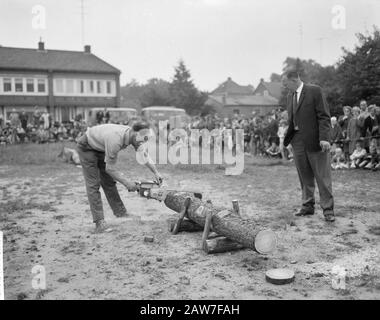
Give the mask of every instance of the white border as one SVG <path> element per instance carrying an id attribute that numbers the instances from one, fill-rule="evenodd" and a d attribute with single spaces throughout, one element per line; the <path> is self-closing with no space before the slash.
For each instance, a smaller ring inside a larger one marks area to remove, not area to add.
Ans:
<path id="1" fill-rule="evenodd" d="M 3 233 L 4 232 L 0 231 L 0 300 L 4 300 L 4 281 L 3 264 Z"/>

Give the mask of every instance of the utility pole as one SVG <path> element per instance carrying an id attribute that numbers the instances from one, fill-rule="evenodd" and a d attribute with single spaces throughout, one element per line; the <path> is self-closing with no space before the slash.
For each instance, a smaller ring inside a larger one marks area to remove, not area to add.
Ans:
<path id="1" fill-rule="evenodd" d="M 299 23 L 299 32 L 300 40 L 299 47 L 300 45 L 299 50 L 299 58 L 302 59 L 303 49 L 303 27 L 302 23 Z"/>
<path id="2" fill-rule="evenodd" d="M 320 57 L 319 59 L 321 66 L 323 63 L 323 40 L 327 39 L 325 37 L 321 37 L 316 39 L 319 40 Z"/>

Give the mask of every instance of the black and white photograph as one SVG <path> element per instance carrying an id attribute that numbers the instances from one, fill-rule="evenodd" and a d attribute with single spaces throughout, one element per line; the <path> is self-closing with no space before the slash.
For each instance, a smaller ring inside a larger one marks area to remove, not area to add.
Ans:
<path id="1" fill-rule="evenodd" d="M 64 0 L 0 0 L 0 300 L 125 300 L 140 301 L 133 314 L 150 319 L 208 316 L 239 318 L 246 300 L 380 300 L 380 0 Z"/>

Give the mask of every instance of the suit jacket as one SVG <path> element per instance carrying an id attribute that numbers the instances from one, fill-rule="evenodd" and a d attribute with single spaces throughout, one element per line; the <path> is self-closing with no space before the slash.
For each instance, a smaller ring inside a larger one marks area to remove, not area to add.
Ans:
<path id="1" fill-rule="evenodd" d="M 329 108 L 321 88 L 315 85 L 310 85 L 304 84 L 297 106 L 295 114 L 295 119 L 298 126 L 300 135 L 304 142 L 305 146 L 308 151 L 321 151 L 320 141 L 331 141 L 330 136 L 331 124 Z M 295 133 L 293 122 L 292 97 L 292 93 L 289 93 L 287 97 L 287 104 L 289 127 L 286 135 L 284 139 L 284 144 L 285 146 L 289 145 Z"/>

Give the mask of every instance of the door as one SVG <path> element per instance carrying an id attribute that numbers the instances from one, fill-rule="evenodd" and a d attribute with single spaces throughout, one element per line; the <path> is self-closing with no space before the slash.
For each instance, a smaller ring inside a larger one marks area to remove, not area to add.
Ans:
<path id="1" fill-rule="evenodd" d="M 62 123 L 67 122 L 71 121 L 70 120 L 70 108 L 67 106 L 62 106 L 61 109 L 61 121 Z"/>

